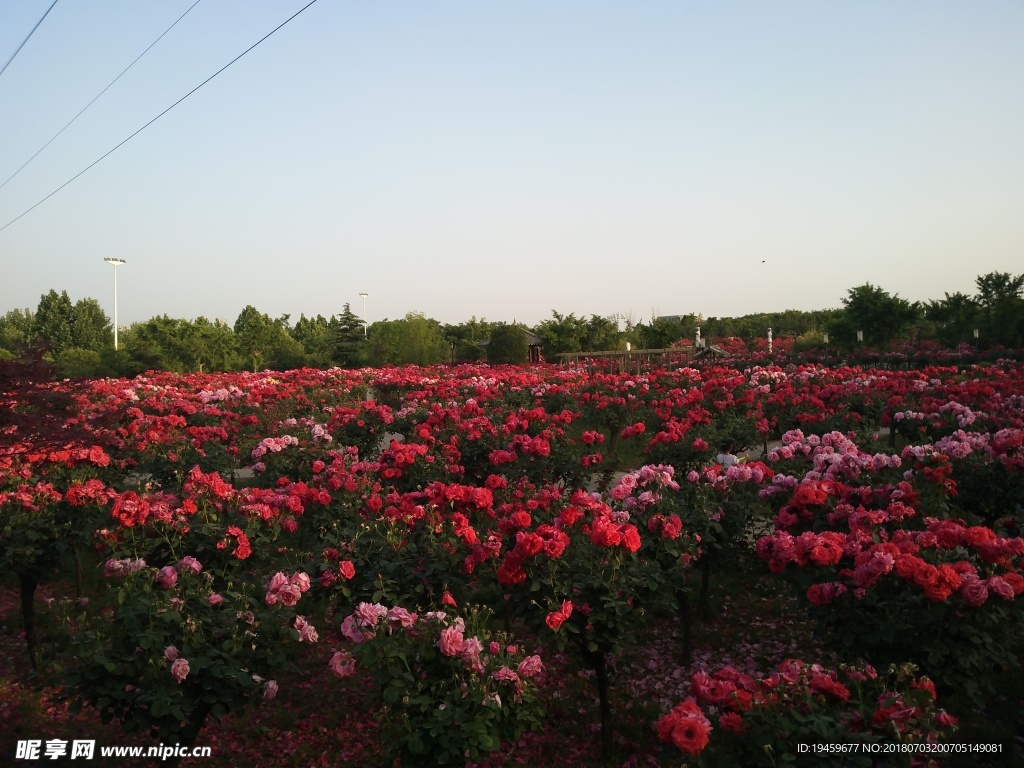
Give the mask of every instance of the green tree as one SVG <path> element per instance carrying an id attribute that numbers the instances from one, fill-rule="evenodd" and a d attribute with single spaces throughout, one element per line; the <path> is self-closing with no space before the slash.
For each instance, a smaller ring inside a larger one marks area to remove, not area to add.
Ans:
<path id="1" fill-rule="evenodd" d="M 240 359 L 234 332 L 223 320 L 212 322 L 201 315 L 190 323 L 186 323 L 181 329 L 182 336 L 180 347 L 190 369 L 198 371 L 226 371 L 235 370 L 239 367 Z"/>
<path id="2" fill-rule="evenodd" d="M 618 330 L 618 322 L 616 318 L 591 315 L 589 319 L 585 322 L 583 335 L 580 340 L 581 351 L 610 351 L 619 349 L 624 343 L 624 335 Z"/>
<path id="3" fill-rule="evenodd" d="M 34 316 L 31 310 L 27 308 L 23 310 L 19 309 L 12 309 L 0 318 L 0 348 L 12 353 L 30 343 L 34 335 Z"/>
<path id="4" fill-rule="evenodd" d="M 455 348 L 454 354 L 456 360 L 465 361 L 477 361 L 482 359 L 485 355 L 484 349 L 481 343 L 491 338 L 493 330 L 498 324 L 479 319 L 474 316 L 469 320 L 457 325 L 445 325 L 443 329 L 445 337 Z"/>
<path id="5" fill-rule="evenodd" d="M 94 378 L 102 373 L 103 365 L 100 353 L 94 350 L 76 347 L 72 347 L 63 351 L 57 358 L 58 370 L 58 375 L 67 378 L 75 379 L 82 378 Z"/>
<path id="6" fill-rule="evenodd" d="M 304 367 L 307 362 L 306 354 L 302 345 L 290 335 L 291 334 L 281 326 L 270 354 L 269 365 L 274 370 L 290 370 Z"/>
<path id="7" fill-rule="evenodd" d="M 280 322 L 271 319 L 268 315 L 261 313 L 252 306 L 248 304 L 239 315 L 234 324 L 234 330 L 241 353 L 252 362 L 254 372 L 258 370 L 268 356 L 272 354 L 277 345 L 282 328 Z"/>
<path id="8" fill-rule="evenodd" d="M 557 354 L 583 351 L 582 343 L 587 333 L 587 322 L 582 318 L 576 317 L 574 313 L 563 315 L 552 309 L 552 318 L 543 321 L 534 328 L 534 333 L 542 340 L 542 352 L 546 360 L 553 360 Z"/>
<path id="9" fill-rule="evenodd" d="M 48 293 L 42 296 L 35 314 L 35 332 L 50 348 L 55 356 L 74 345 L 73 341 L 74 327 L 74 307 L 66 291 L 57 294 L 52 288 Z"/>
<path id="10" fill-rule="evenodd" d="M 527 362 L 529 353 L 529 340 L 524 329 L 517 325 L 500 324 L 494 328 L 486 349 L 487 361 L 492 364 L 521 364 Z"/>
<path id="11" fill-rule="evenodd" d="M 847 297 L 842 300 L 845 309 L 831 324 L 829 329 L 837 344 L 855 345 L 857 331 L 863 331 L 864 343 L 874 347 L 888 347 L 893 340 L 903 335 L 921 316 L 921 306 L 891 294 L 878 287 L 867 284 L 849 289 Z"/>
<path id="12" fill-rule="evenodd" d="M 334 346 L 328 320 L 319 314 L 312 318 L 306 318 L 305 314 L 300 314 L 300 318 L 290 331 L 291 337 L 301 344 L 308 364 L 318 368 L 326 368 L 333 365 L 334 351 Z"/>
<path id="13" fill-rule="evenodd" d="M 113 328 L 112 323 L 100 306 L 97 300 L 90 298 L 77 301 L 73 307 L 72 346 L 82 349 L 90 350 L 99 354 L 107 348 L 113 346 Z"/>
<path id="14" fill-rule="evenodd" d="M 426 318 L 422 313 L 410 312 L 401 320 L 384 320 L 372 324 L 368 330 L 369 359 L 372 365 L 403 364 L 428 365 L 436 364 L 447 360 L 450 354 L 450 348 L 442 333 L 440 324 L 435 320 Z"/>
<path id="15" fill-rule="evenodd" d="M 1024 345 L 1024 299 L 1021 294 L 1024 289 L 1024 274 L 1014 277 L 1008 273 L 993 272 L 977 277 L 976 284 L 978 291 L 976 300 L 980 309 L 981 329 L 985 343 L 994 343 L 1009 347 L 1016 347 Z"/>
<path id="16" fill-rule="evenodd" d="M 329 326 L 333 348 L 333 361 L 341 367 L 357 367 L 365 363 L 368 353 L 367 346 L 368 330 L 364 326 L 363 320 L 354 314 L 350 308 L 350 304 L 346 302 L 340 315 L 332 316 Z"/>
<path id="17" fill-rule="evenodd" d="M 666 349 L 684 338 L 693 338 L 698 324 L 696 315 L 690 314 L 679 318 L 661 317 L 652 318 L 650 323 L 639 323 L 636 328 L 640 346 L 645 349 Z M 705 332 L 705 336 L 710 335 Z"/>
<path id="18" fill-rule="evenodd" d="M 952 294 L 945 293 L 943 300 L 935 300 L 927 302 L 924 308 L 925 318 L 935 325 L 935 333 L 940 343 L 948 347 L 953 347 L 965 342 L 973 337 L 973 329 L 977 326 L 979 319 L 979 305 L 973 298 L 960 292 Z"/>
<path id="19" fill-rule="evenodd" d="M 120 335 L 119 346 L 128 355 L 127 370 L 122 373 L 136 374 L 149 370 L 163 370 L 181 372 L 192 370 L 189 353 L 185 342 L 187 321 L 163 315 L 153 317 L 145 321 L 133 323 Z"/>

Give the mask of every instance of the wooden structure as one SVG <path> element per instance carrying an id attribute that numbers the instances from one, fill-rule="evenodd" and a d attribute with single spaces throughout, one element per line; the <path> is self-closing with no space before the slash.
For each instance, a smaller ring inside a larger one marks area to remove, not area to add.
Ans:
<path id="1" fill-rule="evenodd" d="M 541 353 L 542 339 L 529 330 L 521 326 L 517 326 L 523 331 L 527 338 L 528 344 L 528 363 L 539 363 L 544 361 Z M 485 350 L 490 343 L 490 339 L 488 339 L 477 343 L 477 346 Z"/>
<path id="2" fill-rule="evenodd" d="M 589 372 L 600 370 L 621 373 L 640 373 L 645 370 L 687 366 L 690 362 L 691 353 L 689 349 L 676 348 L 674 349 L 653 349 L 568 353 L 559 353 L 557 357 L 561 365 L 571 369 L 585 369 Z"/>
<path id="3" fill-rule="evenodd" d="M 732 354 L 716 345 L 710 345 L 699 350 L 694 356 L 694 361 L 706 359 L 719 359 L 732 357 Z"/>

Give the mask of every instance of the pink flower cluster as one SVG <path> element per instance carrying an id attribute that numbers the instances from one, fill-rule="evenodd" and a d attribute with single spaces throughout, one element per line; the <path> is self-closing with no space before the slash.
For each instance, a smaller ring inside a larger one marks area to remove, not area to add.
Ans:
<path id="1" fill-rule="evenodd" d="M 147 567 L 143 560 L 130 558 L 118 559 L 111 558 L 106 563 L 104 569 L 105 576 L 109 578 L 115 576 L 123 576 L 140 571 Z"/>
<path id="2" fill-rule="evenodd" d="M 272 578 L 265 598 L 266 604 L 272 606 L 278 603 L 290 607 L 296 605 L 302 594 L 310 588 L 310 580 L 308 575 L 303 572 L 296 572 L 290 578 L 279 571 Z"/>
<path id="3" fill-rule="evenodd" d="M 190 672 L 189 664 L 187 660 L 179 657 L 177 648 L 173 645 L 166 647 L 164 654 L 167 659 L 171 661 L 170 672 L 172 677 L 178 684 L 182 683 Z"/>

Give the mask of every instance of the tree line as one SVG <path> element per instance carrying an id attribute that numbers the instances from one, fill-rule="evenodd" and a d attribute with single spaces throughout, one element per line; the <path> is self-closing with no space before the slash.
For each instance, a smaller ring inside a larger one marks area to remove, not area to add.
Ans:
<path id="1" fill-rule="evenodd" d="M 29 347 L 42 347 L 66 377 L 132 375 L 149 370 L 214 371 L 372 366 L 470 361 L 525 362 L 530 344 L 538 342 L 544 359 L 552 361 L 558 353 L 637 349 L 665 349 L 695 338 L 698 327 L 705 341 L 736 337 L 751 346 L 771 328 L 775 339 L 790 338 L 797 352 L 824 346 L 826 333 L 834 349 L 853 349 L 859 344 L 883 350 L 899 344 L 932 341 L 948 348 L 971 342 L 982 347 L 1024 348 L 1024 275 L 994 272 L 977 277 L 975 294 L 954 293 L 926 302 L 911 302 L 869 283 L 849 289 L 839 308 L 811 311 L 792 310 L 721 318 L 690 314 L 633 322 L 630 318 L 568 315 L 553 310 L 550 317 L 531 327 L 472 318 L 459 324 L 443 324 L 414 311 L 396 320 L 381 320 L 365 326 L 347 303 L 332 317 L 301 315 L 294 323 L 288 314 L 275 318 L 247 305 L 233 323 L 201 317 L 191 320 L 159 315 L 119 330 L 119 345 L 114 351 L 113 325 L 97 301 L 88 297 L 73 303 L 66 291 L 45 293 L 36 309 L 13 309 L 0 318 L 0 360 L 16 358 Z"/>

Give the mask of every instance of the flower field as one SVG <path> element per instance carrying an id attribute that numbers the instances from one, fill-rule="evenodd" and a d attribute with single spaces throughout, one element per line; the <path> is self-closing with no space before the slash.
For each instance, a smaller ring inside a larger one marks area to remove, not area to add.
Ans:
<path id="1" fill-rule="evenodd" d="M 155 373 L 133 379 L 34 384 L 29 370 L 5 378 L 0 405 L 10 417 L 0 444 L 0 749 L 7 764 L 23 740 L 211 746 L 214 757 L 184 764 L 288 766 L 558 765 L 1018 765 L 1024 758 L 1019 738 L 1021 622 L 1024 611 L 1024 366 L 1002 360 L 985 366 L 888 370 L 810 365 L 683 368 L 635 374 L 537 367 L 465 366 L 187 375 Z M 814 744 L 859 745 L 855 751 L 807 751 Z"/>

